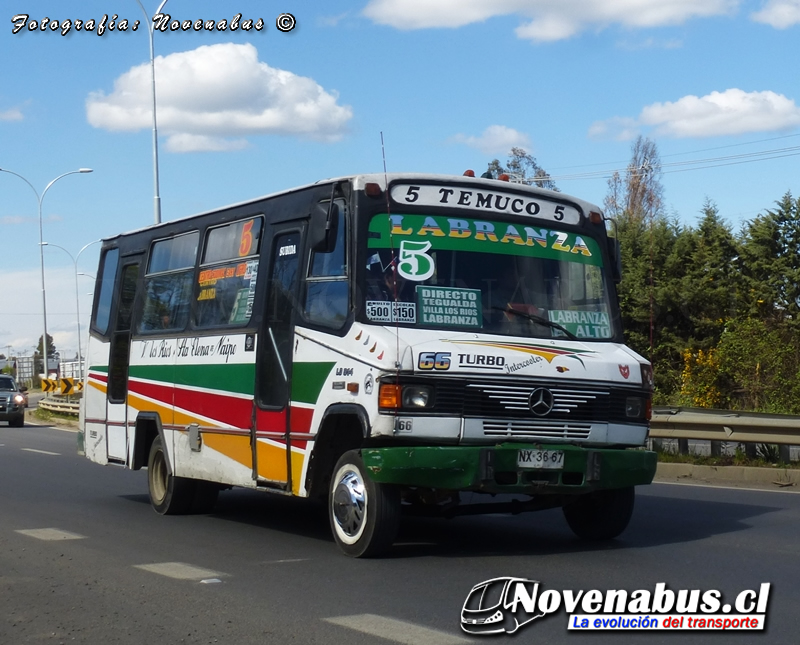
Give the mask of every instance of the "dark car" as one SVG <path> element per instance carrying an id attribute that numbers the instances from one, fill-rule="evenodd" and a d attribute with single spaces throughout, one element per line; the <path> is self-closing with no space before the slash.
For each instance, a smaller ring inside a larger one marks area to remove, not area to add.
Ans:
<path id="1" fill-rule="evenodd" d="M 27 407 L 27 387 L 18 388 L 16 383 L 12 377 L 7 375 L 0 375 L 0 421 L 8 421 L 10 426 L 21 427 L 24 425 L 25 413 L 25 407 Z"/>

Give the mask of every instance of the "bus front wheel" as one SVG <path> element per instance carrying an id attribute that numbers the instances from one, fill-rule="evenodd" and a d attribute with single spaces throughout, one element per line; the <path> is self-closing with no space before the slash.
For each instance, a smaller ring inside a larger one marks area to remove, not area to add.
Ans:
<path id="1" fill-rule="evenodd" d="M 602 490 L 582 495 L 575 501 L 571 502 L 563 507 L 563 513 L 572 531 L 581 539 L 596 541 L 613 539 L 620 535 L 626 528 L 632 515 L 635 498 L 635 491 L 633 486 L 619 489 Z"/>
<path id="2" fill-rule="evenodd" d="M 190 512 L 195 496 L 194 480 L 173 476 L 169 471 L 166 454 L 163 448 L 161 436 L 157 436 L 152 443 L 148 460 L 148 485 L 151 504 L 156 512 L 163 515 L 184 514 Z"/>
<path id="3" fill-rule="evenodd" d="M 358 451 L 352 450 L 342 455 L 334 468 L 328 499 L 328 513 L 334 539 L 341 550 L 347 555 L 354 557 L 371 557 L 381 554 L 391 546 L 398 532 L 400 515 L 400 493 L 396 487 L 372 481 L 367 474 Z"/>

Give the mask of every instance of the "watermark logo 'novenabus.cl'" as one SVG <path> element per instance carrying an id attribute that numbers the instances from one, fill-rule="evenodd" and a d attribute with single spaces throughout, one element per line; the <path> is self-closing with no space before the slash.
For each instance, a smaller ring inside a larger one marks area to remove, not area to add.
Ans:
<path id="1" fill-rule="evenodd" d="M 515 577 L 499 577 L 476 584 L 468 594 L 461 613 L 461 627 L 468 633 L 478 635 L 513 633 L 532 620 L 565 611 L 568 631 L 655 631 L 659 630 L 710 631 L 764 631 L 771 583 L 762 583 L 758 590 L 746 589 L 737 593 L 732 603 L 725 602 L 723 593 L 718 590 L 683 589 L 672 590 L 663 582 L 656 583 L 653 589 L 575 590 L 542 589 L 541 582 Z"/>

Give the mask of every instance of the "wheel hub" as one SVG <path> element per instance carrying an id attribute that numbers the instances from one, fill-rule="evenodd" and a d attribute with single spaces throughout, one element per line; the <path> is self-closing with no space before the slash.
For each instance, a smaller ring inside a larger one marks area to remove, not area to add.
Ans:
<path id="1" fill-rule="evenodd" d="M 348 470 L 340 479 L 333 494 L 333 512 L 335 520 L 342 531 L 350 537 L 356 536 L 361 528 L 365 516 L 366 494 L 364 486 L 358 473 Z"/>

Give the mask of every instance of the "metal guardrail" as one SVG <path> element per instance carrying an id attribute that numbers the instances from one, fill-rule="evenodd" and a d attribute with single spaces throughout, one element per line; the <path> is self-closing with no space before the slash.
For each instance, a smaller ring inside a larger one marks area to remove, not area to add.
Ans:
<path id="1" fill-rule="evenodd" d="M 54 396 L 54 397 L 43 398 L 38 403 L 38 407 L 49 411 L 78 416 L 80 405 L 80 401 L 74 400 L 70 400 L 65 397 Z"/>
<path id="2" fill-rule="evenodd" d="M 669 407 L 655 407 L 653 411 L 651 422 L 650 437 L 656 439 L 686 439 L 740 443 L 761 443 L 785 445 L 800 445 L 800 417 L 796 416 L 695 408 Z M 80 401 L 69 400 L 65 397 L 52 396 L 39 401 L 39 407 L 50 411 L 78 416 Z"/>
<path id="3" fill-rule="evenodd" d="M 657 439 L 686 439 L 749 443 L 761 443 L 785 445 L 800 445 L 800 417 L 785 415 L 678 407 L 654 407 L 652 415 L 650 437 Z"/>

